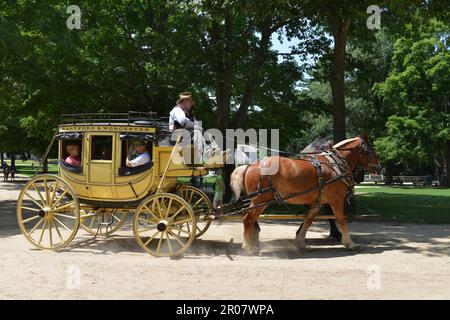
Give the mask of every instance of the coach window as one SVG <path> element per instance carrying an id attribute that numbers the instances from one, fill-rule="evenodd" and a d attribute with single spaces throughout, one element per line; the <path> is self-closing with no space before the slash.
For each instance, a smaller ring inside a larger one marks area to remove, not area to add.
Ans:
<path id="1" fill-rule="evenodd" d="M 112 136 L 92 136 L 91 139 L 91 160 L 104 160 L 111 161 L 112 159 Z"/>

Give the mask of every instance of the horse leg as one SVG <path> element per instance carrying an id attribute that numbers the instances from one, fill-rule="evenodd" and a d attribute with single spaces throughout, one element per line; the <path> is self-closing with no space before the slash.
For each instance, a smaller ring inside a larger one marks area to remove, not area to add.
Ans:
<path id="1" fill-rule="evenodd" d="M 296 234 L 295 243 L 298 249 L 306 249 L 306 244 L 305 237 L 306 239 L 306 234 L 316 215 L 320 212 L 320 208 L 317 206 L 310 209 L 309 209 L 303 222 L 300 228 L 297 232 Z"/>
<path id="2" fill-rule="evenodd" d="M 330 226 L 330 230 L 329 239 L 338 240 L 336 241 L 341 241 L 342 239 L 342 235 L 340 231 L 339 231 L 335 222 L 335 220 L 330 219 L 329 222 Z"/>
<path id="3" fill-rule="evenodd" d="M 342 232 L 342 238 L 341 243 L 350 250 L 358 250 L 360 249 L 360 245 L 356 244 L 351 240 L 349 232 L 347 226 L 344 213 L 344 204 L 343 200 L 338 202 L 330 203 L 331 207 Z"/>
<path id="4" fill-rule="evenodd" d="M 267 206 L 263 206 L 249 211 L 243 218 L 244 228 L 244 241 L 243 248 L 247 254 L 255 254 L 259 252 L 259 236 L 260 228 L 257 220 L 260 214 L 264 211 Z M 250 207 L 253 207 L 255 204 L 251 203 Z"/>

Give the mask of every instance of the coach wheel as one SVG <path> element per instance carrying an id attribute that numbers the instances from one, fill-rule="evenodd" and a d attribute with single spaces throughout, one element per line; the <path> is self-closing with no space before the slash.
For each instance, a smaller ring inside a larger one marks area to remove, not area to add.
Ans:
<path id="1" fill-rule="evenodd" d="M 17 206 L 17 217 L 19 226 L 25 238 L 35 246 L 42 249 L 59 249 L 67 245 L 72 241 L 76 234 L 80 224 L 80 213 L 78 200 L 74 191 L 64 180 L 57 176 L 53 175 L 40 175 L 33 178 L 26 183 L 19 196 Z"/>
<path id="2" fill-rule="evenodd" d="M 133 228 L 134 236 L 137 242 L 142 248 L 155 257 L 179 256 L 187 250 L 195 238 L 196 232 L 196 219 L 193 211 L 190 205 L 180 197 L 174 194 L 164 193 L 153 195 L 147 198 L 141 203 L 137 209 L 133 219 Z"/>
<path id="3" fill-rule="evenodd" d="M 100 209 L 96 211 L 92 210 L 86 214 L 81 216 L 81 227 L 89 233 L 93 235 L 99 235 L 101 236 L 110 235 L 117 231 L 122 226 L 126 219 L 127 214 L 123 212 L 120 212 L 116 209 Z"/>
<path id="4" fill-rule="evenodd" d="M 199 189 L 191 186 L 184 186 L 177 190 L 176 194 L 180 196 L 192 207 L 197 223 L 196 222 L 197 229 L 195 237 L 198 238 L 206 232 L 209 227 L 211 223 L 211 219 L 208 218 L 212 210 L 212 206 L 211 202 L 205 193 Z"/>

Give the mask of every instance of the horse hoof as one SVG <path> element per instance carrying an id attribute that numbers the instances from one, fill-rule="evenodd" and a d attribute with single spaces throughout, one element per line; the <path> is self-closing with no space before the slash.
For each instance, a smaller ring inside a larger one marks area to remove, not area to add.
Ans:
<path id="1" fill-rule="evenodd" d="M 295 242 L 295 247 L 296 245 L 297 250 L 302 251 L 306 250 L 307 249 L 306 242 L 304 241 L 300 241 L 302 242 Z"/>
<path id="2" fill-rule="evenodd" d="M 361 246 L 358 244 L 354 244 L 352 245 L 347 247 L 348 250 L 351 251 L 357 251 L 355 252 L 361 251 Z"/>
<path id="3" fill-rule="evenodd" d="M 245 254 L 250 256 L 257 255 L 259 254 L 259 250 L 258 247 L 254 246 L 255 247 L 243 245 L 243 247 L 242 248 Z"/>

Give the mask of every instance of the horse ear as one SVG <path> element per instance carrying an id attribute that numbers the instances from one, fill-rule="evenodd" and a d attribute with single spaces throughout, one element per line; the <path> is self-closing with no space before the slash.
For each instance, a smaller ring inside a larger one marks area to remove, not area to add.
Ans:
<path id="1" fill-rule="evenodd" d="M 369 140 L 367 134 L 364 134 L 363 138 L 365 142 L 369 142 Z"/>

